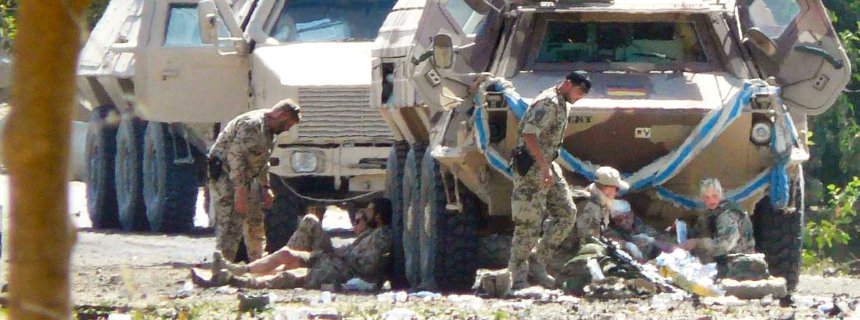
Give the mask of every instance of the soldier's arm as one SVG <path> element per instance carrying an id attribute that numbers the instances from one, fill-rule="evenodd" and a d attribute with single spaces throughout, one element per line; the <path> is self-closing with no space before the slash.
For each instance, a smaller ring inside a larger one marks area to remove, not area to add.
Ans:
<path id="1" fill-rule="evenodd" d="M 549 125 L 549 121 L 554 118 L 553 112 L 556 112 L 549 103 L 545 101 L 539 101 L 529 108 L 524 118 L 523 136 L 524 143 L 528 151 L 535 161 L 544 169 L 548 168 L 549 164 L 541 152 L 537 139 L 543 128 Z"/>
<path id="2" fill-rule="evenodd" d="M 593 236 L 598 237 L 600 234 L 600 221 L 601 211 L 599 206 L 589 201 L 584 207 L 582 213 L 577 215 L 575 226 L 578 237 L 582 238 L 584 237 Z"/>
<path id="3" fill-rule="evenodd" d="M 704 240 L 707 246 L 712 247 L 714 256 L 719 256 L 729 254 L 735 247 L 740 239 L 739 224 L 734 214 L 723 213 L 717 217 L 716 228 L 716 234 L 711 238 Z"/>

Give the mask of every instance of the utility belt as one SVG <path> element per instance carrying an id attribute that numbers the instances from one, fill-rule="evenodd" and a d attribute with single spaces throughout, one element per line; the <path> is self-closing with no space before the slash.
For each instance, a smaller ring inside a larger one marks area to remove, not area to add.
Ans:
<path id="1" fill-rule="evenodd" d="M 535 160 L 528 151 L 525 145 L 521 145 L 514 148 L 511 152 L 511 159 L 509 164 L 509 168 L 515 173 L 520 176 L 525 176 L 534 164 Z M 554 152 L 556 153 L 548 160 L 551 162 L 555 160 L 558 156 L 558 152 Z"/>

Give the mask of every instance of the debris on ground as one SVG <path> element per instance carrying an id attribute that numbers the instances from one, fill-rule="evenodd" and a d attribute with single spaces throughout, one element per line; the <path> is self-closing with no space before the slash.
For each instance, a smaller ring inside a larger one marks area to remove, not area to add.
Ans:
<path id="1" fill-rule="evenodd" d="M 375 285 L 360 278 L 355 278 L 348 280 L 342 287 L 344 291 L 351 291 L 368 292 L 376 290 L 376 285 Z"/>
<path id="2" fill-rule="evenodd" d="M 270 302 L 270 298 L 268 293 L 240 293 L 236 296 L 238 296 L 239 304 L 238 308 L 240 313 L 252 311 L 262 311 L 269 307 Z"/>
<path id="3" fill-rule="evenodd" d="M 418 319 L 418 315 L 413 311 L 408 309 L 402 308 L 395 308 L 385 313 L 382 318 L 385 320 L 409 320 Z"/>

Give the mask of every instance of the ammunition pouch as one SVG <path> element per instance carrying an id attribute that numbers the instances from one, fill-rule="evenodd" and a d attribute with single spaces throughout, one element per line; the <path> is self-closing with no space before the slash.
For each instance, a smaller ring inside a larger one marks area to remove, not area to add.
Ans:
<path id="1" fill-rule="evenodd" d="M 511 162 L 510 166 L 511 170 L 520 176 L 525 176 L 530 169 L 534 164 L 535 161 L 529 153 L 525 146 L 518 146 L 512 150 L 511 158 Z"/>
<path id="2" fill-rule="evenodd" d="M 223 173 L 223 162 L 220 158 L 212 156 L 208 160 L 208 171 L 209 177 L 213 180 L 218 180 Z"/>

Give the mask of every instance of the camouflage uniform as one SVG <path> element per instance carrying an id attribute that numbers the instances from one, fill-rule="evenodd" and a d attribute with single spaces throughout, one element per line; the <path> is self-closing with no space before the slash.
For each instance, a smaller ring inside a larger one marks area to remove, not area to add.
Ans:
<path id="1" fill-rule="evenodd" d="M 392 241 L 390 226 L 380 228 L 370 229 L 361 234 L 349 245 L 329 253 L 314 253 L 308 263 L 309 267 L 304 275 L 294 270 L 283 271 L 273 276 L 255 278 L 243 277 L 234 277 L 229 281 L 232 286 L 262 289 L 283 289 L 301 287 L 312 289 L 319 289 L 322 284 L 341 284 L 355 277 L 377 284 L 384 275 L 385 265 L 391 250 Z"/>
<path id="2" fill-rule="evenodd" d="M 322 225 L 318 217 L 312 214 L 307 214 L 302 219 L 298 227 L 288 241 L 286 246 L 292 249 L 311 252 L 331 252 L 334 250 L 330 236 L 323 230 Z"/>
<path id="3" fill-rule="evenodd" d="M 618 240 L 622 240 L 626 242 L 633 243 L 641 254 L 643 258 L 647 260 L 656 257 L 658 248 L 657 241 L 662 236 L 653 228 L 644 223 L 639 217 L 634 215 L 634 221 L 631 230 L 625 230 L 619 226 L 610 223 L 610 227 L 606 231 L 604 235 L 609 238 Z"/>
<path id="4" fill-rule="evenodd" d="M 274 142 L 274 135 L 266 124 L 264 115 L 267 109 L 249 111 L 237 117 L 228 123 L 211 148 L 209 154 L 210 159 L 220 159 L 222 174 L 216 179 L 210 178 L 209 182 L 210 200 L 210 210 L 214 213 L 216 224 L 216 249 L 222 252 L 223 256 L 230 261 L 235 261 L 238 245 L 244 236 L 245 243 L 249 259 L 254 260 L 261 258 L 264 251 L 265 233 L 260 193 L 264 191 L 260 186 L 268 186 L 268 161 Z M 243 186 L 248 190 L 247 211 L 245 215 L 237 214 L 234 210 L 235 186 Z"/>
<path id="5" fill-rule="evenodd" d="M 573 226 L 577 214 L 570 191 L 558 164 L 552 163 L 553 184 L 548 188 L 543 187 L 541 170 L 536 162 L 525 175 L 515 177 L 511 204 L 515 226 L 508 268 L 513 274 L 513 279 L 518 282 L 525 278 L 527 260 L 533 249 L 535 250 L 534 258 L 539 263 L 546 265 L 554 252 L 563 241 Z M 518 128 L 518 145 L 524 145 L 523 134 L 535 134 L 541 152 L 547 161 L 553 161 L 557 156 L 562 143 L 568 120 L 569 111 L 563 98 L 557 93 L 554 87 L 541 93 L 527 111 Z M 553 217 L 554 225 L 551 231 L 544 235 L 543 239 L 538 243 L 543 222 L 549 215 Z"/>
<path id="6" fill-rule="evenodd" d="M 713 261 L 715 257 L 726 256 L 730 254 L 745 253 L 755 253 L 755 242 L 752 223 L 747 213 L 735 203 L 724 201 L 715 210 L 707 210 L 705 214 L 699 216 L 695 229 L 698 237 L 704 240 L 692 251 L 705 263 Z"/>

